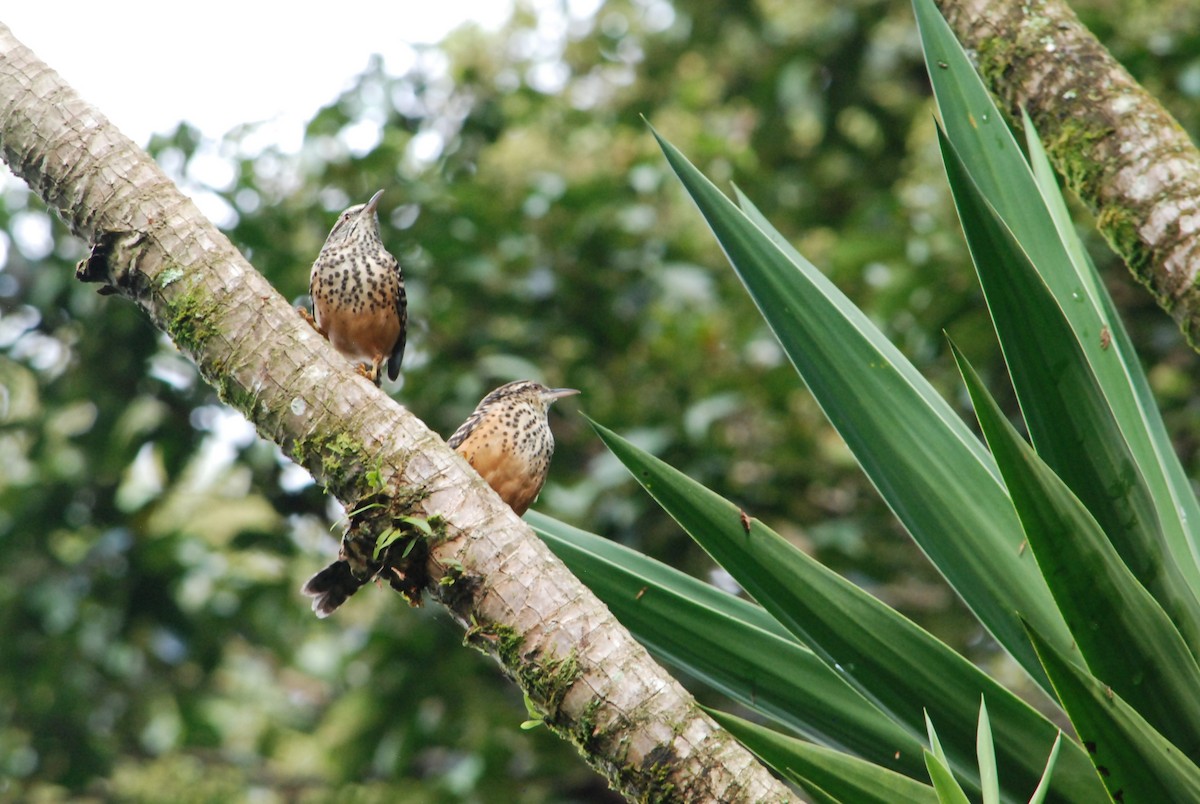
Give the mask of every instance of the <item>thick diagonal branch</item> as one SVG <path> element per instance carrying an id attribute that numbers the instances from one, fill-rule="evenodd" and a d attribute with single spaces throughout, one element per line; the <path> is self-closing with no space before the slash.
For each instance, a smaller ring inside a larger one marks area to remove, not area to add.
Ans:
<path id="1" fill-rule="evenodd" d="M 493 655 L 542 709 L 547 724 L 579 746 L 586 759 L 627 796 L 684 801 L 756 801 L 789 799 L 790 794 L 731 737 L 700 712 L 692 698 L 656 663 L 461 459 L 412 415 L 354 372 L 168 180 L 155 164 L 0 25 L 0 149 L 6 162 L 93 247 L 93 257 L 80 265 L 80 275 L 132 300 L 191 357 L 222 397 L 343 501 L 354 501 L 369 491 L 365 475 L 378 467 L 391 494 L 420 500 L 415 506 L 426 515 L 443 517 L 447 537 L 431 547 L 431 590 L 466 628 L 468 641 Z"/>
<path id="2" fill-rule="evenodd" d="M 1137 278 L 1150 289 L 1160 305 L 1175 317 L 1192 347 L 1200 349 L 1200 289 L 1196 286 L 1200 265 L 1200 153 L 1173 117 L 1113 58 L 1061 0 L 936 0 L 959 40 L 976 55 L 983 79 L 1017 121 L 1020 107 L 1026 107 L 1052 160 L 1071 188 L 1096 216 L 1098 227 Z"/>

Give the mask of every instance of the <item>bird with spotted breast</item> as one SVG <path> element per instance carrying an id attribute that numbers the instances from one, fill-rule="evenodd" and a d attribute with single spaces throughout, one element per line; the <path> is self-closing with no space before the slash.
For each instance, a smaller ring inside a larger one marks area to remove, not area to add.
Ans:
<path id="1" fill-rule="evenodd" d="M 545 482 L 554 448 L 554 441 L 548 418 L 549 406 L 558 399 L 577 394 L 578 390 L 566 388 L 550 388 L 529 380 L 520 380 L 503 385 L 485 396 L 473 412 L 448 440 L 447 444 L 465 458 L 510 508 L 519 516 L 523 515 L 539 494 Z"/>
<path id="2" fill-rule="evenodd" d="M 518 516 L 523 515 L 539 494 L 546 480 L 555 444 L 548 418 L 549 407 L 556 400 L 580 392 L 570 388 L 550 388 L 533 381 L 523 380 L 506 384 L 490 392 L 446 443 L 465 458 L 499 496 Z M 339 559 L 311 578 L 301 591 L 314 598 L 312 606 L 318 617 L 325 618 L 367 582 L 383 572 L 387 563 L 374 555 L 375 546 L 372 540 L 361 535 L 352 515 L 351 526 L 344 537 Z M 387 580 L 399 589 L 397 581 L 389 576 Z"/>
<path id="3" fill-rule="evenodd" d="M 378 203 L 384 191 L 380 190 L 366 203 L 353 206 L 341 213 L 312 266 L 309 289 L 313 305 L 313 315 L 301 308 L 300 314 L 366 377 L 376 384 L 380 382 L 382 367 L 386 361 L 389 380 L 396 380 L 406 345 L 407 303 L 402 270 L 397 259 L 387 251 L 381 239 L 377 214 Z"/>

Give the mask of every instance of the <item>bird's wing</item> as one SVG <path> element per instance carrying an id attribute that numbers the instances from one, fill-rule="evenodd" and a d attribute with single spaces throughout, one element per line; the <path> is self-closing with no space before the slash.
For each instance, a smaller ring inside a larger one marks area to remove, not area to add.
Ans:
<path id="1" fill-rule="evenodd" d="M 447 441 L 447 445 L 453 449 L 457 449 L 471 432 L 477 424 L 481 416 L 480 412 L 476 411 L 451 435 Z"/>

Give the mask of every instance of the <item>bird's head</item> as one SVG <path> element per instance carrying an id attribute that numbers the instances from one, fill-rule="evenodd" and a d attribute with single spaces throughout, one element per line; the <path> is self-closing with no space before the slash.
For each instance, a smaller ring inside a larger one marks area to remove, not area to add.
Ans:
<path id="1" fill-rule="evenodd" d="M 520 402 L 526 402 L 544 411 L 548 409 L 551 404 L 558 399 L 580 393 L 577 389 L 565 388 L 549 388 L 539 383 L 529 380 L 520 380 L 511 382 L 496 389 L 487 395 L 481 402 L 479 407 L 484 408 L 501 401 Z"/>
<path id="2" fill-rule="evenodd" d="M 367 203 L 352 206 L 343 211 L 331 230 L 322 250 L 356 240 L 365 239 L 381 240 L 377 214 L 378 203 L 384 192 L 381 188 Z"/>

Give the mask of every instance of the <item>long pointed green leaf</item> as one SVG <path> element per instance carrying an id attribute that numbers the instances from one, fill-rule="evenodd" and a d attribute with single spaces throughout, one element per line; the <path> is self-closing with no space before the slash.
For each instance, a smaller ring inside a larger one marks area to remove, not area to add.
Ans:
<path id="1" fill-rule="evenodd" d="M 979 765 L 983 804 L 999 804 L 999 779 L 996 765 L 994 744 L 985 700 L 981 697 L 977 733 L 977 757 Z"/>
<path id="2" fill-rule="evenodd" d="M 848 804 L 826 792 L 814 783 L 800 778 L 795 774 L 789 774 L 788 778 L 794 783 L 802 788 L 812 800 L 812 804 Z"/>
<path id="3" fill-rule="evenodd" d="M 948 765 L 947 758 L 928 711 L 923 712 L 929 745 L 928 751 L 944 765 Z"/>
<path id="4" fill-rule="evenodd" d="M 1101 320 L 1108 322 L 1111 345 L 1119 359 L 1114 367 L 1115 382 L 1109 382 L 1102 370 L 1098 377 L 1150 488 L 1161 511 L 1178 512 L 1176 517 L 1162 515 L 1164 536 L 1178 566 L 1192 588 L 1200 588 L 1200 557 L 1196 540 L 1187 536 L 1188 529 L 1178 523 L 1200 522 L 1200 502 L 1178 458 L 1126 329 L 1090 258 L 1077 235 L 1048 159 L 1028 114 L 1021 110 L 1030 164 L 1035 180 L 1084 289 L 1099 309 Z M 1130 394 L 1123 393 L 1122 384 L 1129 386 Z"/>
<path id="5" fill-rule="evenodd" d="M 796 638 L 764 609 L 752 601 L 733 595 L 646 555 L 609 539 L 573 526 L 532 509 L 523 517 L 556 553 L 561 548 L 564 554 L 570 554 L 589 578 L 597 581 L 605 593 L 615 598 L 629 589 L 639 592 L 659 587 L 703 607 L 723 613 L 750 628 L 792 641 Z M 630 614 L 635 613 L 645 607 L 629 605 Z M 613 572 L 612 578 L 601 576 Z"/>
<path id="6" fill-rule="evenodd" d="M 1052 589 L 1093 676 L 1106 682 L 1189 757 L 1200 755 L 1200 667 L 1165 612 L 1126 567 L 1090 513 L 1008 422 L 967 361 L 955 347 L 954 354 L 976 410 L 980 425 L 1003 473 L 1032 550 L 1045 575 L 1055 579 Z"/>
<path id="7" fill-rule="evenodd" d="M 807 788 L 814 785 L 827 796 L 857 804 L 934 804 L 937 799 L 930 787 L 906 776 L 859 759 L 787 736 L 729 714 L 718 711 L 708 710 L 712 717 L 761 759 L 782 774 L 793 777 Z"/>
<path id="8" fill-rule="evenodd" d="M 1056 739 L 1047 761 L 1045 770 L 1041 781 L 1030 798 L 1028 804 L 1041 804 L 1046 798 L 1049 792 L 1052 775 L 1062 743 L 1062 734 L 1061 731 Z"/>
<path id="9" fill-rule="evenodd" d="M 891 720 L 797 640 L 759 606 L 729 594 L 627 548 L 532 511 L 525 516 L 545 542 L 651 652 L 744 704 L 817 741 L 855 753 L 878 765 L 913 775 L 923 771 L 920 739 Z"/>
<path id="10" fill-rule="evenodd" d="M 1019 555 L 1020 529 L 989 456 L 951 408 L 852 303 L 794 250 L 784 249 L 713 186 L 673 146 L 659 138 L 663 152 L 699 208 L 793 364 L 880 493 L 917 542 L 990 632 L 1040 683 L 1046 681 L 1014 614 L 1019 611 L 1069 647 L 1069 638 L 1045 583 L 1030 560 Z"/>
<path id="11" fill-rule="evenodd" d="M 927 769 L 940 804 L 970 804 L 969 800 L 951 772 L 942 759 L 927 751 L 925 755 Z"/>
<path id="12" fill-rule="evenodd" d="M 662 507 L 780 623 L 799 637 L 870 700 L 916 733 L 924 724 L 923 707 L 927 707 L 948 734 L 948 755 L 961 779 L 977 779 L 973 751 L 975 713 L 980 694 L 989 699 L 1002 774 L 1031 790 L 1040 778 L 1044 758 L 1058 731 L 1051 723 L 943 643 L 874 598 L 804 554 L 753 517 L 745 528 L 740 509 L 608 430 L 593 423 L 599 436 Z M 1093 774 L 1080 747 L 1075 743 L 1066 750 L 1053 786 L 1063 797 L 1086 802 L 1098 793 Z"/>
<path id="13" fill-rule="evenodd" d="M 1189 645 L 1200 646 L 1200 602 L 1180 571 L 1162 535 L 1157 507 L 1096 377 L 1061 308 L 1022 247 L 986 201 L 954 146 L 939 131 L 946 171 L 969 245 L 1038 456 L 1060 477 L 1096 519 L 1126 565 L 1168 613 Z M 1085 588 L 1055 590 L 1055 596 L 1084 594 Z M 1062 576 L 1045 575 L 1052 588 L 1063 581 Z"/>
<path id="14" fill-rule="evenodd" d="M 1063 240 L 1070 237 L 1040 201 L 1048 187 L 1038 185 L 1015 140 L 960 44 L 931 0 L 913 0 L 927 66 L 944 129 L 983 193 L 1037 267 L 1071 265 L 1071 270 L 1047 270 L 1042 277 L 1062 308 L 1084 351 L 1117 418 L 1154 499 L 1167 542 L 1191 588 L 1200 588 L 1200 509 L 1173 452 L 1144 377 L 1111 302 L 1089 263 L 1072 261 Z M 1020 377 L 1013 376 L 1019 395 L 1028 396 L 1031 389 L 1022 388 Z M 1035 444 L 1045 434 L 1033 433 Z"/>
<path id="15" fill-rule="evenodd" d="M 1113 798 L 1126 804 L 1200 801 L 1200 769 L 1117 694 L 1068 660 L 1030 628 L 1030 638 L 1043 662 L 1057 694 L 1078 733 L 1090 752 L 1100 777 Z"/>
<path id="16" fill-rule="evenodd" d="M 1099 310 L 1101 298 L 1107 294 L 1083 245 L 1076 233 L 1074 223 L 1058 185 L 1057 179 L 1031 119 L 1022 107 L 1022 123 L 1025 133 L 1025 141 L 1028 152 L 1028 166 L 1059 241 L 1068 257 L 1073 271 L 1083 284 L 1082 290 L 1088 294 L 1090 303 Z M 1015 180 L 1022 183 L 1023 177 L 1019 174 Z M 1118 318 L 1116 323 L 1118 328 L 1124 329 Z"/>

